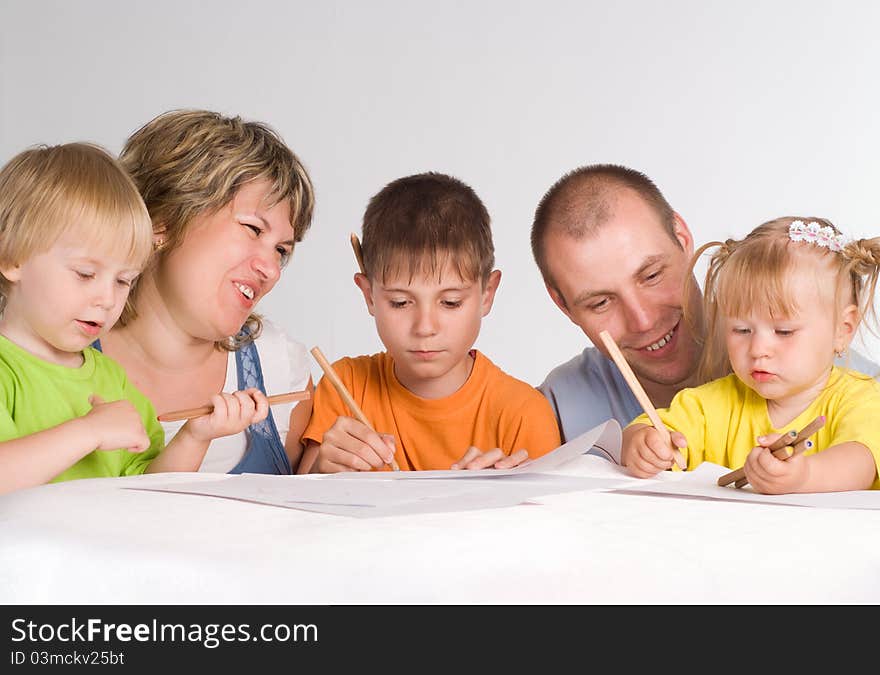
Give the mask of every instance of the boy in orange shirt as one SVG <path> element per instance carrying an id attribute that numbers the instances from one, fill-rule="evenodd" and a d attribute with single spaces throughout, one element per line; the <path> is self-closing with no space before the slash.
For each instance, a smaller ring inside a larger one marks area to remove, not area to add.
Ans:
<path id="1" fill-rule="evenodd" d="M 387 352 L 338 360 L 333 367 L 378 434 L 354 418 L 325 376 L 315 391 L 311 420 L 302 437 L 306 448 L 303 465 L 313 472 L 365 471 L 382 468 L 396 460 L 402 470 L 508 468 L 560 446 L 559 430 L 549 402 L 535 388 L 505 373 L 473 347 L 483 317 L 489 314 L 502 273 L 494 269 L 494 252 L 488 211 L 472 189 L 457 179 L 435 172 L 403 177 L 390 183 L 370 200 L 363 218 L 362 247 L 365 274 L 354 275 Z"/>

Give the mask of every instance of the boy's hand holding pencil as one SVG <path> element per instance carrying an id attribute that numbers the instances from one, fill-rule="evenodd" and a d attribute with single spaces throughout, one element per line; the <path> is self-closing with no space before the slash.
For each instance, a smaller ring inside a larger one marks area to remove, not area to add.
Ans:
<path id="1" fill-rule="evenodd" d="M 362 471 L 381 470 L 387 465 L 392 466 L 395 443 L 394 437 L 388 434 L 380 434 L 353 417 L 339 416 L 324 433 L 315 462 L 315 471 L 319 473 L 333 473 L 345 471 Z"/>
<path id="2" fill-rule="evenodd" d="M 351 470 L 367 471 L 389 465 L 394 472 L 400 470 L 394 456 L 396 450 L 394 437 L 388 434 L 380 434 L 376 432 L 330 363 L 317 346 L 309 350 L 343 401 L 354 417 L 338 417 L 334 423 L 324 434 L 318 457 L 318 470 L 323 473 Z"/>

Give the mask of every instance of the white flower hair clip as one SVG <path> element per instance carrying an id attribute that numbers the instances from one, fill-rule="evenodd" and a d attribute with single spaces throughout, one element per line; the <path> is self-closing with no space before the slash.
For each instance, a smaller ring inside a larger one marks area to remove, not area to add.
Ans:
<path id="1" fill-rule="evenodd" d="M 805 223 L 801 220 L 795 220 L 790 224 L 789 231 L 789 238 L 793 241 L 815 244 L 821 247 L 825 247 L 834 252 L 840 252 L 850 242 L 850 238 L 843 234 L 837 234 L 831 226 L 820 226 L 817 222 L 813 221 Z"/>

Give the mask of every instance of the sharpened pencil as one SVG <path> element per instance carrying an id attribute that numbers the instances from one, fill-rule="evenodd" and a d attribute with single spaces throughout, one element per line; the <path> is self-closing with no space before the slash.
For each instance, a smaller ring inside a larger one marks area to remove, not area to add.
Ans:
<path id="1" fill-rule="evenodd" d="M 363 424 L 374 431 L 376 431 L 357 404 L 332 366 L 320 350 L 316 345 L 310 351 L 346 405 L 354 416 Z M 390 465 L 394 471 L 400 471 L 399 466 L 392 454 Z"/>
<path id="2" fill-rule="evenodd" d="M 812 441 L 808 440 L 804 440 L 794 446 L 786 446 L 783 448 L 772 451 L 773 455 L 780 460 L 785 461 L 796 455 L 813 447 Z M 734 483 L 734 488 L 741 488 L 748 484 L 749 482 L 747 478 L 743 477 Z"/>
<path id="3" fill-rule="evenodd" d="M 796 447 L 802 441 L 806 440 L 822 427 L 825 425 L 825 415 L 816 418 L 799 432 L 789 431 L 779 439 L 767 448 L 774 451 L 774 456 L 780 457 L 775 452 L 788 446 Z M 745 472 L 742 467 L 722 476 L 718 479 L 717 484 L 722 487 L 745 479 Z M 741 487 L 747 483 L 743 483 L 737 487 Z"/>
<path id="4" fill-rule="evenodd" d="M 213 405 L 210 404 L 200 407 L 169 412 L 158 415 L 157 419 L 161 422 L 169 422 L 198 417 L 212 413 L 214 409 Z M 312 396 L 308 390 L 304 390 L 274 395 L 268 397 L 269 406 L 295 401 L 308 399 Z"/>
<path id="5" fill-rule="evenodd" d="M 641 406 L 663 439 L 672 449 L 675 462 L 682 471 L 686 470 L 687 465 L 681 453 L 672 443 L 670 433 L 660 418 L 650 399 L 635 375 L 616 343 L 607 331 L 600 331 L 600 336 L 608 351 Z"/>

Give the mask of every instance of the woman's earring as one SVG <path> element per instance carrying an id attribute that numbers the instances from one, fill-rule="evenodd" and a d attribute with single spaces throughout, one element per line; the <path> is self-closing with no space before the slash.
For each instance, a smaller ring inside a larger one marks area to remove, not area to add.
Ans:
<path id="1" fill-rule="evenodd" d="M 167 241 L 163 238 L 156 238 L 153 243 L 153 250 L 157 252 L 161 250 L 164 246 Z"/>
<path id="2" fill-rule="evenodd" d="M 839 359 L 843 358 L 846 354 L 846 349 L 844 346 L 843 348 L 837 349 L 835 351 L 835 356 Z"/>

